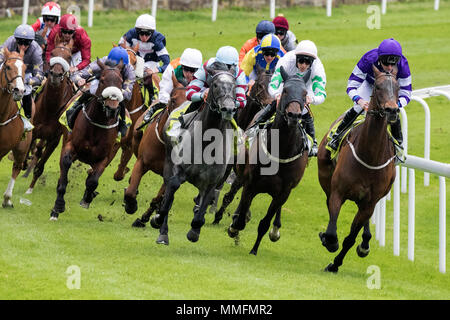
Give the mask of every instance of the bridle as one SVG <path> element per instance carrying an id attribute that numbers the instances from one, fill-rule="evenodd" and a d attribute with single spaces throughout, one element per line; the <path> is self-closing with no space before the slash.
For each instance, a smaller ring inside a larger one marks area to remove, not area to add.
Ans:
<path id="1" fill-rule="evenodd" d="M 380 118 L 384 118 L 386 116 L 391 119 L 395 119 L 389 121 L 395 121 L 397 118 L 400 111 L 399 108 L 394 109 L 392 108 L 388 108 L 387 109 L 386 104 L 382 105 L 379 100 L 377 92 L 377 88 L 375 84 L 374 83 L 374 88 L 372 93 L 371 100 L 375 100 L 375 107 L 367 112 L 368 115 L 376 116 Z M 390 81 L 391 89 L 393 90 L 392 85 L 393 87 L 393 80 L 394 75 L 390 73 L 383 73 L 377 77 L 386 76 Z"/>
<path id="2" fill-rule="evenodd" d="M 6 62 L 10 60 L 19 60 L 23 62 L 23 59 L 19 57 L 13 57 L 5 60 L 4 63 L 3 71 L 7 84 L 6 83 L 6 88 L 4 87 L 0 88 L 5 92 L 5 91 L 7 92 L 11 95 L 12 91 L 10 88 L 10 86 L 14 80 L 18 78 L 22 78 L 22 82 L 24 80 L 21 74 L 17 74 L 16 76 L 11 79 L 9 79 L 7 73 Z"/>
<path id="3" fill-rule="evenodd" d="M 219 113 L 221 113 L 220 109 L 221 109 L 219 103 L 216 103 L 216 107 L 214 108 L 212 104 L 209 101 L 217 102 L 218 100 L 223 98 L 223 100 L 228 99 L 226 98 L 236 101 L 236 99 L 234 95 L 234 90 L 232 89 L 222 95 L 218 96 L 214 96 L 214 90 L 210 90 L 210 93 L 208 94 L 208 98 L 205 102 L 208 106 L 210 110 Z M 230 73 L 226 71 L 222 71 L 217 73 L 213 74 L 210 81 L 211 85 L 219 75 L 226 75 L 234 79 L 236 78 Z"/>

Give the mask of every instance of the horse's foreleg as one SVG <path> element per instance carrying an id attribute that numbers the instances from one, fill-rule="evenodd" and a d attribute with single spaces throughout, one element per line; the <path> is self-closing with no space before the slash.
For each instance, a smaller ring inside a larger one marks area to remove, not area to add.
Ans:
<path id="1" fill-rule="evenodd" d="M 150 219 L 150 217 L 155 210 L 159 209 L 160 206 L 163 199 L 163 197 L 165 190 L 165 186 L 164 182 L 161 186 L 159 191 L 156 197 L 153 198 L 148 209 L 147 209 L 145 213 L 132 224 L 133 227 L 145 227 L 145 223 L 147 223 Z"/>
<path id="2" fill-rule="evenodd" d="M 39 156 L 40 157 L 35 159 L 39 159 L 35 165 L 33 172 L 33 178 L 27 191 L 26 192 L 27 194 L 31 194 L 36 183 L 39 178 L 42 174 L 46 163 L 58 145 L 60 140 L 60 136 L 56 139 L 49 141 L 48 140 L 44 150 L 44 151 L 38 149 L 38 146 L 37 148 L 37 152 L 39 151 L 40 152 Z M 32 160 L 35 160 L 34 156 Z"/>
<path id="3" fill-rule="evenodd" d="M 329 252 L 334 252 L 339 249 L 339 245 L 337 235 L 337 221 L 341 207 L 343 203 L 341 197 L 335 192 L 330 195 L 327 199 L 327 203 L 329 214 L 329 221 L 327 229 L 325 233 L 321 232 L 319 234 L 320 240 L 321 238 L 322 245 L 326 247 Z"/>
<path id="4" fill-rule="evenodd" d="M 278 241 L 280 237 L 280 233 L 279 229 L 281 228 L 281 206 L 278 211 L 276 213 L 272 228 L 270 232 L 269 231 L 269 236 L 270 240 L 274 242 Z"/>
<path id="5" fill-rule="evenodd" d="M 187 235 L 188 240 L 192 242 L 196 242 L 198 241 L 201 229 L 205 222 L 204 216 L 206 212 L 207 207 L 211 202 L 214 196 L 215 188 L 216 185 L 213 185 L 205 191 L 201 193 L 201 195 L 198 210 L 194 210 L 194 217 L 191 223 L 191 228 Z"/>
<path id="6" fill-rule="evenodd" d="M 121 181 L 129 170 L 127 167 L 127 165 L 133 154 L 131 147 L 131 142 L 128 138 L 124 143 L 121 144 L 122 151 L 121 155 L 120 162 L 116 171 L 114 174 L 114 180 L 119 181 Z"/>
<path id="7" fill-rule="evenodd" d="M 229 192 L 225 194 L 222 201 L 222 205 L 215 215 L 215 220 L 214 218 L 213 224 L 218 224 L 221 220 L 226 209 L 232 202 L 236 194 L 242 186 L 240 179 L 236 178 L 232 184 Z"/>
<path id="8" fill-rule="evenodd" d="M 3 208 L 11 208 L 13 207 L 12 198 L 13 191 L 16 179 L 19 174 L 22 167 L 22 163 L 19 163 L 15 161 L 12 168 L 12 173 L 11 178 L 8 184 L 7 188 L 4 193 L 4 199 L 2 205 Z"/>
<path id="9" fill-rule="evenodd" d="M 255 195 L 254 193 L 250 191 L 248 186 L 245 186 L 242 192 L 241 199 L 237 208 L 233 216 L 233 220 L 228 229 L 228 235 L 233 238 L 238 235 L 239 231 L 244 229 L 246 224 L 246 219 L 247 213 L 251 205 L 251 203 Z"/>
<path id="10" fill-rule="evenodd" d="M 89 173 L 85 183 L 85 188 L 86 186 L 85 192 L 80 204 L 83 208 L 88 209 L 90 204 L 97 194 L 95 191 L 98 186 L 98 181 L 100 177 L 104 171 L 106 167 L 109 162 L 109 159 L 105 159 L 105 160 L 97 164 L 92 167 L 92 171 Z"/>
<path id="11" fill-rule="evenodd" d="M 41 155 L 37 156 L 39 142 L 37 146 L 36 143 L 36 139 L 33 138 L 26 156 L 24 161 L 23 168 L 24 169 L 26 169 L 25 173 L 21 177 L 27 178 L 32 170 L 33 170 L 40 156 Z M 32 159 L 30 163 L 26 163 L 30 155 L 32 155 Z"/>
<path id="12" fill-rule="evenodd" d="M 138 207 L 136 199 L 137 192 L 142 176 L 149 170 L 144 164 L 142 158 L 138 158 L 133 168 L 131 176 L 129 185 L 125 191 L 124 195 L 125 211 L 129 214 L 135 213 Z"/>
<path id="13" fill-rule="evenodd" d="M 174 199 L 174 195 L 184 181 L 184 179 L 181 179 L 177 174 L 166 180 L 166 189 L 164 193 L 164 198 L 161 206 L 159 211 L 150 221 L 153 228 L 158 229 L 161 227 L 172 205 Z"/>
<path id="14" fill-rule="evenodd" d="M 68 172 L 74 160 L 72 153 L 72 148 L 70 142 L 69 145 L 63 147 L 60 159 L 60 175 L 57 186 L 57 197 L 55 201 L 54 207 L 51 212 L 51 216 L 50 220 L 57 220 L 60 212 L 61 213 L 65 211 L 65 202 L 64 197 L 66 189 L 68 182 Z"/>
<path id="15" fill-rule="evenodd" d="M 362 240 L 361 244 L 357 246 L 357 252 L 358 256 L 362 258 L 367 256 L 369 254 L 370 250 L 369 242 L 372 237 L 370 230 L 370 224 L 368 219 L 367 221 L 364 225 L 364 228 L 362 236 Z"/>

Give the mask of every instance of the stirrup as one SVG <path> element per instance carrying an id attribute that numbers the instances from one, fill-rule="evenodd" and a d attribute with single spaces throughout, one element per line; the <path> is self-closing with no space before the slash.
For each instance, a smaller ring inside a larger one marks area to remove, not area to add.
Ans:
<path id="1" fill-rule="evenodd" d="M 317 141 L 314 141 L 312 146 L 310 150 L 309 149 L 308 157 L 316 157 L 318 152 L 318 150 Z"/>
<path id="2" fill-rule="evenodd" d="M 28 132 L 32 131 L 32 130 L 34 127 L 29 120 L 25 117 L 21 116 L 24 126 L 24 132 Z"/>

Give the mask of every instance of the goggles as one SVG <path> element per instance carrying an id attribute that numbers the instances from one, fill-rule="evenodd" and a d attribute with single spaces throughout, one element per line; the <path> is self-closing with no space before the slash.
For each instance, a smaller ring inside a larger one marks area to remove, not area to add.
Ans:
<path id="1" fill-rule="evenodd" d="M 186 66 L 182 66 L 182 70 L 187 72 L 194 73 L 197 71 L 197 68 L 188 67 Z"/>
<path id="2" fill-rule="evenodd" d="M 313 57 L 305 55 L 298 55 L 297 54 L 296 59 L 297 64 L 301 64 L 306 63 L 304 64 L 311 65 L 313 63 L 314 59 Z"/>
<path id="3" fill-rule="evenodd" d="M 58 20 L 58 17 L 54 16 L 43 16 L 43 21 L 46 22 L 55 22 L 55 24 Z"/>
<path id="4" fill-rule="evenodd" d="M 67 34 L 72 35 L 75 31 L 76 30 L 61 29 L 61 33 L 63 34 Z"/>
<path id="5" fill-rule="evenodd" d="M 262 49 L 262 52 L 263 56 L 268 56 L 275 57 L 277 55 L 277 51 L 279 50 L 269 49 Z"/>
<path id="6" fill-rule="evenodd" d="M 33 40 L 30 39 L 16 38 L 16 41 L 18 45 L 22 45 L 29 46 Z"/>
<path id="7" fill-rule="evenodd" d="M 276 28 L 275 31 L 275 35 L 280 35 L 285 36 L 287 32 L 288 31 L 284 28 Z"/>
<path id="8" fill-rule="evenodd" d="M 395 65 L 399 62 L 400 58 L 399 56 L 393 55 L 387 55 L 383 56 L 379 56 L 381 57 L 379 59 L 382 64 L 386 66 L 391 65 Z"/>
<path id="9" fill-rule="evenodd" d="M 139 36 L 151 36 L 153 32 L 152 30 L 140 29 L 138 29 L 136 30 Z"/>

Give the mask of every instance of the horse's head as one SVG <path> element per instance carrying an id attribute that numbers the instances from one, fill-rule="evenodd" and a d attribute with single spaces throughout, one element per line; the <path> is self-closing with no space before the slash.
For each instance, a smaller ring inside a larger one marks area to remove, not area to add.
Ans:
<path id="1" fill-rule="evenodd" d="M 143 78 L 144 64 L 145 63 L 144 59 L 137 54 L 139 49 L 139 43 L 132 47 L 127 46 L 126 37 L 125 40 L 120 46 L 126 50 L 128 54 L 129 60 L 130 65 L 134 68 L 135 72 L 136 78 Z M 114 47 L 117 47 L 117 44 L 113 44 Z"/>
<path id="2" fill-rule="evenodd" d="M 396 75 L 398 70 L 395 66 L 391 73 L 388 73 L 380 71 L 374 66 L 373 67 L 375 81 L 373 89 L 371 102 L 369 107 L 368 114 L 372 114 L 381 117 L 387 116 L 387 120 L 390 122 L 394 122 L 398 119 L 399 108 L 397 103 L 398 99 L 399 85 L 396 79 Z"/>
<path id="3" fill-rule="evenodd" d="M 280 71 L 284 83 L 283 90 L 280 100 L 279 105 L 279 112 L 284 118 L 287 122 L 289 126 L 298 125 L 298 121 L 300 120 L 304 106 L 305 106 L 307 90 L 305 82 L 309 79 L 310 73 L 310 69 L 303 77 L 297 76 L 299 75 L 290 76 L 287 74 L 283 67 L 281 67 Z"/>
<path id="4" fill-rule="evenodd" d="M 58 86 L 63 80 L 65 75 L 68 75 L 70 67 L 70 62 L 72 54 L 73 38 L 67 43 L 61 41 L 55 42 L 56 44 L 55 48 L 52 50 L 51 55 L 50 61 L 49 78 L 52 84 Z"/>
<path id="5" fill-rule="evenodd" d="M 26 65 L 23 60 L 24 54 L 24 50 L 19 53 L 15 52 L 11 52 L 5 47 L 1 50 L 3 50 L 4 59 L 4 63 L 1 72 L 1 88 L 11 94 L 12 94 L 14 100 L 17 101 L 21 100 L 24 94 L 25 90 L 24 82 Z"/>
<path id="6" fill-rule="evenodd" d="M 270 72 L 259 66 L 259 64 L 256 64 L 256 70 L 257 78 L 255 82 L 250 91 L 249 96 L 263 106 L 271 103 L 273 99 L 268 92 L 268 86 L 272 76 L 273 72 Z"/>
<path id="7" fill-rule="evenodd" d="M 121 72 L 124 66 L 122 59 L 118 65 L 114 65 L 109 62 L 103 63 L 97 58 L 97 63 L 101 70 L 101 75 L 100 75 L 98 88 L 96 94 L 99 98 L 102 103 L 106 116 L 108 119 L 116 117 L 119 111 L 119 105 L 123 98 L 122 90 L 123 78 Z"/>
<path id="8" fill-rule="evenodd" d="M 236 86 L 235 71 L 235 67 L 232 67 L 229 71 L 227 65 L 215 61 L 214 66 L 207 68 L 207 72 L 211 77 L 209 80 L 209 91 L 207 101 L 211 110 L 218 112 L 226 120 L 231 120 L 234 114 L 237 110 L 236 103 L 236 94 L 235 90 Z"/>

